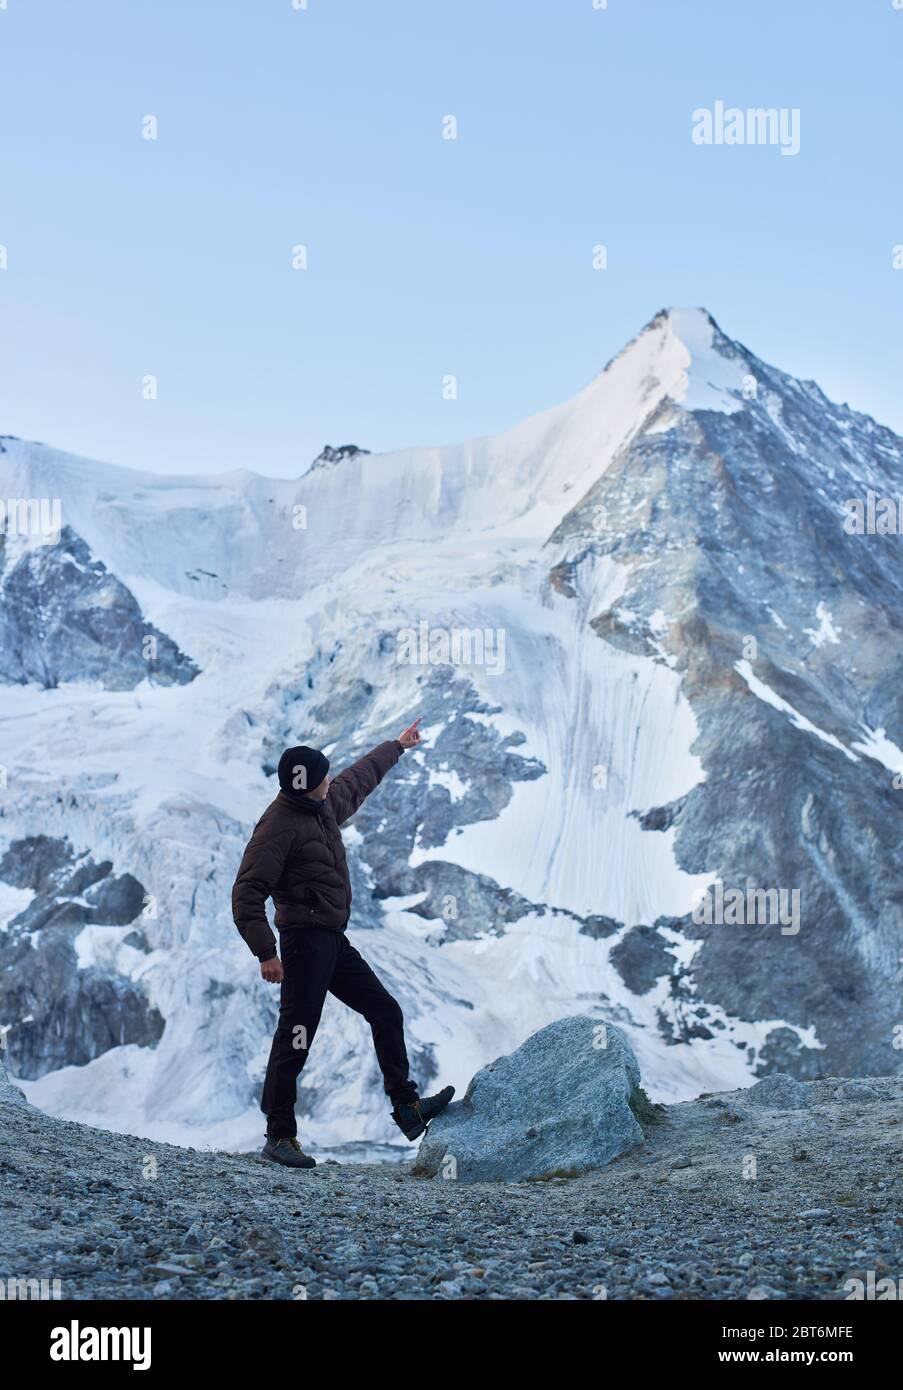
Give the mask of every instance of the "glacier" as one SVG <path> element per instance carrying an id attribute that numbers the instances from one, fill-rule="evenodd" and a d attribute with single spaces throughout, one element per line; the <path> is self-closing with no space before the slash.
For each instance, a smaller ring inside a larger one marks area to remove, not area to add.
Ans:
<path id="1" fill-rule="evenodd" d="M 0 441 L 0 496 L 61 499 L 62 539 L 6 536 L 0 559 L 0 952 L 5 968 L 0 1007 L 10 1073 L 32 1102 L 56 1116 L 192 1147 L 252 1148 L 263 1131 L 257 1101 L 278 1001 L 232 926 L 228 893 L 247 834 L 274 793 L 273 767 L 283 746 L 300 741 L 324 747 L 336 768 L 422 714 L 425 746 L 405 758 L 345 831 L 355 893 L 350 936 L 403 1006 L 414 1074 L 424 1085 L 465 1084 L 475 1071 L 554 1019 L 578 1012 L 615 1020 L 631 1040 L 652 1098 L 669 1101 L 747 1084 L 775 1066 L 803 1075 L 879 1073 L 900 1067 L 892 1032 L 900 974 L 899 810 L 889 770 L 903 739 L 900 687 L 900 568 L 892 537 L 846 537 L 841 499 L 903 482 L 903 442 L 880 426 L 758 360 L 698 309 L 663 311 L 573 399 L 493 438 L 374 455 L 345 445 L 295 480 L 269 479 L 251 471 L 174 478 L 103 464 L 4 436 Z M 323 1154 L 399 1153 L 365 1024 L 331 998 L 300 1085 L 300 1135 Z M 694 900 L 713 880 L 746 881 L 803 888 L 801 943 L 691 923 Z M 95 1023 L 112 989 L 124 1015 L 96 1056 L 59 1063 L 32 982 L 52 952 L 74 1009 Z M 505 667 L 400 663 L 396 635 L 419 626 L 505 633 Z M 127 878 L 143 890 L 135 919 L 103 921 L 103 901 Z M 36 622 L 54 659 L 41 681 L 23 671 L 19 654 Z M 152 635 L 159 664 L 136 668 L 135 650 Z M 869 1014 L 862 1038 L 850 1040 L 849 1011 Z M 127 1013 L 147 1007 L 135 1040 Z"/>

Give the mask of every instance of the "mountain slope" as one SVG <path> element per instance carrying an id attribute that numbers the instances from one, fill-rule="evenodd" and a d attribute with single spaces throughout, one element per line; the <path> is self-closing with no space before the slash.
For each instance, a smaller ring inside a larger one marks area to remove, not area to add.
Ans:
<path id="1" fill-rule="evenodd" d="M 662 312 L 575 399 L 492 439 L 372 456 L 345 446 L 297 480 L 269 480 L 250 473 L 180 479 L 130 472 L 5 438 L 0 456 L 0 496 L 61 499 L 64 523 L 135 601 L 130 632 L 166 634 L 171 682 L 104 679 L 94 664 L 45 690 L 33 684 L 4 688 L 0 761 L 8 770 L 0 825 L 7 854 L 40 833 L 112 864 L 144 886 L 140 960 L 85 939 L 80 956 L 140 989 L 166 1028 L 154 1046 L 129 1041 L 23 1083 L 33 1101 L 68 1116 L 177 1142 L 253 1143 L 261 1126 L 255 1107 L 276 1003 L 231 926 L 228 895 L 245 836 L 271 795 L 280 748 L 301 740 L 326 747 L 336 768 L 422 712 L 426 740 L 362 808 L 347 835 L 355 893 L 353 938 L 402 1001 L 420 1081 L 458 1081 L 559 1015 L 600 1011 L 628 1031 L 653 1094 L 664 1100 L 746 1083 L 772 1067 L 803 1075 L 894 1072 L 901 941 L 897 767 L 902 767 L 898 536 L 846 535 L 841 511 L 847 498 L 903 491 L 903 441 L 766 364 L 724 336 L 704 310 Z M 302 1084 L 304 1135 L 319 1145 L 391 1139 L 366 1028 L 331 1000 Z M 717 878 L 727 887 L 799 890 L 799 927 L 694 923 L 693 907 Z M 31 930 L 13 866 L 0 950 L 28 948 L 35 973 L 50 940 Z M 18 1074 L 21 998 L 8 1035 L 10 1069 Z M 15 671 L 13 651 L 1 648 L 0 674 Z"/>

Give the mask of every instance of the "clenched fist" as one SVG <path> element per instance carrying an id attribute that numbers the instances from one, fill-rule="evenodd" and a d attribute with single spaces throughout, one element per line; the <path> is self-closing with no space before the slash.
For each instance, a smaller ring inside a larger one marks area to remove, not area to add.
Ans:
<path id="1" fill-rule="evenodd" d="M 273 957 L 260 963 L 260 972 L 263 979 L 271 983 L 282 983 L 284 976 L 283 968 L 279 957 Z"/>

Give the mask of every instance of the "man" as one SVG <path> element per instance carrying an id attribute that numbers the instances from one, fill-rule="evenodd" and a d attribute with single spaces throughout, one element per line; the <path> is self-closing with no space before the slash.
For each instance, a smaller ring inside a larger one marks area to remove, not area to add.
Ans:
<path id="1" fill-rule="evenodd" d="M 259 820 L 244 853 L 232 893 L 233 916 L 237 928 L 257 959 L 263 979 L 281 985 L 280 1014 L 270 1053 L 261 1104 L 267 1119 L 265 1157 L 290 1167 L 309 1168 L 316 1164 L 299 1146 L 294 1112 L 297 1079 L 313 1042 L 327 991 L 362 1015 L 369 1022 L 394 1121 L 410 1141 L 419 1137 L 433 1117 L 445 1109 L 455 1092 L 452 1086 L 422 1100 L 409 1076 L 401 1008 L 346 937 L 352 897 L 349 873 L 340 830 L 406 750 L 420 743 L 419 718 L 396 739 L 382 743 L 333 779 L 328 776 L 329 762 L 322 752 L 303 745 L 285 750 L 278 765 L 279 793 Z M 267 896 L 273 896 L 281 959 L 264 910 Z"/>

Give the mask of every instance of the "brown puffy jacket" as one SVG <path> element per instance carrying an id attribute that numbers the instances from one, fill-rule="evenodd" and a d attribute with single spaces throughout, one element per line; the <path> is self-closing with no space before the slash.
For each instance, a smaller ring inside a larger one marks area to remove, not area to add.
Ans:
<path id="1" fill-rule="evenodd" d="M 275 906 L 275 922 L 277 929 L 312 926 L 343 932 L 348 923 L 352 899 L 350 879 L 340 828 L 354 813 L 404 752 L 402 745 L 394 740 L 380 744 L 332 780 L 321 812 L 315 815 L 281 790 L 257 823 L 243 856 L 231 894 L 234 923 L 252 952 L 262 961 L 276 955 L 275 938 L 266 917 L 265 901 L 271 895 Z"/>

